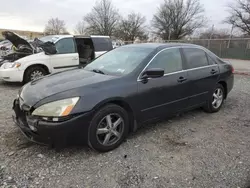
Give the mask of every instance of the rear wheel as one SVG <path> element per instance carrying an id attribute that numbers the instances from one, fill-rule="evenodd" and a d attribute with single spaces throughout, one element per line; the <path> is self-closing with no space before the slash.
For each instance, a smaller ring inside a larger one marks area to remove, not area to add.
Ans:
<path id="1" fill-rule="evenodd" d="M 225 92 L 224 88 L 221 84 L 217 84 L 213 92 L 210 94 L 208 99 L 207 102 L 206 106 L 204 108 L 205 111 L 211 113 L 218 112 L 222 106 L 222 105 L 224 101 Z"/>
<path id="2" fill-rule="evenodd" d="M 121 107 L 117 105 L 111 104 L 105 106 L 98 111 L 94 116 L 90 124 L 89 132 L 88 137 L 88 143 L 90 147 L 98 151 L 102 152 L 106 152 L 112 150 L 116 148 L 123 142 L 127 135 L 129 130 L 129 120 L 127 112 Z"/>
<path id="3" fill-rule="evenodd" d="M 29 82 L 37 79 L 46 75 L 47 73 L 47 72 L 43 67 L 39 66 L 34 66 L 29 68 L 25 71 L 24 78 L 24 83 L 28 83 Z"/>

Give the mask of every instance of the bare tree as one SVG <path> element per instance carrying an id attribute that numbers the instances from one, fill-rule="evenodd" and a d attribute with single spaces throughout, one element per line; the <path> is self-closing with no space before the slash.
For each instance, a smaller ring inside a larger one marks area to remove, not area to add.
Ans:
<path id="1" fill-rule="evenodd" d="M 110 0 L 98 0 L 95 5 L 92 9 L 92 11 L 85 16 L 84 19 L 86 21 L 87 25 L 86 31 L 89 33 L 94 34 L 106 35 L 111 36 L 114 32 L 120 17 L 117 9 L 112 5 L 112 1 Z"/>
<path id="2" fill-rule="evenodd" d="M 44 33 L 48 35 L 49 33 L 49 35 L 58 34 L 64 34 L 69 33 L 66 30 L 65 24 L 64 20 L 61 20 L 57 18 L 52 18 L 48 20 L 48 22 L 45 27 Z"/>
<path id="3" fill-rule="evenodd" d="M 155 30 L 155 34 L 162 38 L 163 40 L 174 39 L 180 39 L 188 35 L 191 35 L 196 29 L 204 26 L 206 20 L 204 16 L 204 10 L 199 0 L 186 0 L 188 1 L 180 0 L 164 0 L 164 3 L 159 7 L 157 12 L 153 17 L 152 26 Z"/>
<path id="4" fill-rule="evenodd" d="M 77 24 L 76 24 L 74 32 L 77 34 L 81 34 L 79 35 L 85 34 L 85 25 L 84 20 L 79 21 Z"/>
<path id="5" fill-rule="evenodd" d="M 228 6 L 229 8 L 229 10 L 230 16 L 226 18 L 225 22 L 230 24 L 234 26 L 235 28 L 239 28 L 242 32 L 249 35 L 250 33 L 250 0 L 236 0 L 236 3 Z"/>
<path id="6" fill-rule="evenodd" d="M 125 41 L 133 41 L 137 38 L 139 38 L 141 40 L 145 40 L 147 34 L 145 31 L 146 27 L 145 24 L 146 20 L 145 16 L 140 15 L 142 14 L 131 12 L 126 18 L 122 18 L 122 19 L 119 24 L 115 35 L 119 38 Z"/>

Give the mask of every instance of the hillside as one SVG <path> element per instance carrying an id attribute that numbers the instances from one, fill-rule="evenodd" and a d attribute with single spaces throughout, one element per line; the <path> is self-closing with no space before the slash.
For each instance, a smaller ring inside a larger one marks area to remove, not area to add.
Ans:
<path id="1" fill-rule="evenodd" d="M 29 39 L 33 39 L 34 38 L 43 36 L 43 32 L 28 31 L 18 30 L 4 29 L 0 29 L 0 39 L 1 39 L 3 38 L 2 33 L 4 31 L 8 30 L 16 33 L 21 36 L 25 36 Z"/>

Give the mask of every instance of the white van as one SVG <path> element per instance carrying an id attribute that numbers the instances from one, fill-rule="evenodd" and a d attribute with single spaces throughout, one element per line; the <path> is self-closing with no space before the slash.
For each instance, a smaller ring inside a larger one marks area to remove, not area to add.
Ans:
<path id="1" fill-rule="evenodd" d="M 21 46 L 26 46 L 26 55 L 27 53 L 27 45 L 31 52 L 29 55 L 21 56 L 21 58 L 15 58 L 22 54 L 21 50 L 17 50 L 14 54 L 10 54 L 0 65 L 0 79 L 10 82 L 22 82 L 26 83 L 48 74 L 70 69 L 80 66 L 84 66 L 90 62 L 91 60 L 112 49 L 113 49 L 111 39 L 107 36 L 93 36 L 87 37 L 83 36 L 61 35 L 46 36 L 41 38 L 38 40 L 40 44 L 37 46 L 12 33 L 6 38 L 12 42 L 17 49 Z"/>

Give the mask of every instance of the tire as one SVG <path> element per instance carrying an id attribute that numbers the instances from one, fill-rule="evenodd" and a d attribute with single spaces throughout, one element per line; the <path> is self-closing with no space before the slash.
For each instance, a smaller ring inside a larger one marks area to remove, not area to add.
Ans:
<path id="1" fill-rule="evenodd" d="M 225 91 L 224 87 L 220 84 L 217 84 L 214 90 L 209 94 L 209 99 L 208 97 L 206 105 L 202 108 L 207 112 L 210 113 L 214 113 L 219 111 L 220 110 L 222 106 L 224 101 Z M 215 100 L 214 94 L 217 93 L 218 95 L 218 91 L 221 91 L 220 97 L 219 97 L 221 101 L 217 101 L 219 102 L 217 104 L 213 104 L 213 103 Z"/>
<path id="2" fill-rule="evenodd" d="M 125 109 L 117 105 L 113 104 L 108 104 L 97 111 L 91 121 L 90 126 L 88 132 L 88 145 L 93 149 L 100 152 L 107 152 L 112 150 L 118 147 L 124 140 L 127 136 L 129 131 L 129 119 L 128 114 Z M 108 123 L 108 116 L 110 116 L 110 119 L 113 127 L 111 128 L 107 125 Z M 120 118 L 121 122 L 117 127 L 117 128 L 116 132 L 110 129 L 114 129 L 115 129 L 115 125 L 119 123 L 118 118 Z M 108 142 L 107 141 L 105 145 L 105 140 L 108 134 L 110 135 L 109 138 L 110 143 Z M 118 133 L 117 132 L 121 134 L 115 134 L 120 136 L 118 137 L 113 133 Z M 105 133 L 101 133 L 102 130 L 105 130 Z M 97 130 L 101 131 L 98 134 Z M 113 142 L 111 141 L 114 140 Z"/>
<path id="3" fill-rule="evenodd" d="M 32 73 L 33 74 L 36 73 L 42 75 L 40 76 L 44 76 L 48 73 L 47 72 L 43 67 L 39 66 L 34 66 L 29 68 L 25 71 L 24 78 L 24 83 L 27 83 L 33 80 L 34 80 L 33 77 Z"/>

